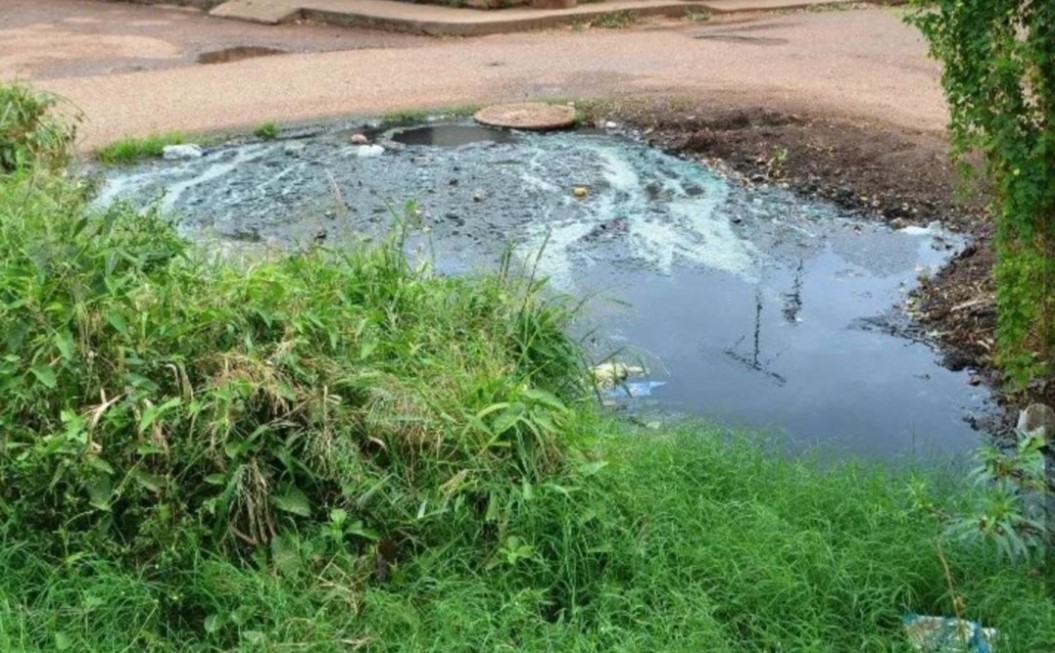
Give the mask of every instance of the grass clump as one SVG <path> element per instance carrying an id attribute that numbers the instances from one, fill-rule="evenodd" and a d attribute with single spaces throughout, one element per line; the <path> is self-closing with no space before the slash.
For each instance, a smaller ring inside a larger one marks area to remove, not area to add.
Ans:
<path id="1" fill-rule="evenodd" d="M 260 125 L 253 132 L 256 137 L 265 140 L 274 140 L 278 137 L 279 129 L 277 125 L 271 121 Z"/>
<path id="2" fill-rule="evenodd" d="M 183 144 L 186 140 L 185 135 L 176 132 L 152 135 L 144 138 L 129 138 L 121 139 L 97 150 L 96 156 L 99 161 L 108 165 L 128 165 L 145 158 L 156 158 L 161 157 L 166 146 Z"/>

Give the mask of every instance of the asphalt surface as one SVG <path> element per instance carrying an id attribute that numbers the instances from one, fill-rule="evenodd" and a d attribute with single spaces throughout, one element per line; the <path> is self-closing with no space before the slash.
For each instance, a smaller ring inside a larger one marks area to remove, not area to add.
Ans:
<path id="1" fill-rule="evenodd" d="M 942 131 L 948 119 L 938 83 L 939 67 L 927 59 L 923 40 L 890 9 L 787 13 L 733 23 L 695 23 L 687 21 L 648 21 L 626 29 L 568 29 L 467 39 L 441 39 L 303 25 L 267 27 L 217 19 L 184 10 L 79 0 L 6 0 L 0 19 L 0 79 L 23 79 L 68 98 L 86 117 L 80 145 L 88 149 L 124 136 L 174 130 L 197 132 L 250 127 L 268 121 L 287 123 L 350 115 L 375 115 L 389 110 L 552 97 L 577 98 L 659 95 L 680 96 L 704 103 L 755 107 L 764 106 L 867 119 L 925 131 Z M 289 54 L 210 65 L 195 64 L 199 54 L 238 45 L 285 49 Z"/>

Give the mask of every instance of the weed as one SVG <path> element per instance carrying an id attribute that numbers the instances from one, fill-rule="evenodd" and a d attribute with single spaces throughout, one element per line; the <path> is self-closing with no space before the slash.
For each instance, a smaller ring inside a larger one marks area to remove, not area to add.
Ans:
<path id="1" fill-rule="evenodd" d="M 430 111 L 419 109 L 405 109 L 388 112 L 382 115 L 380 120 L 382 128 L 387 128 L 404 126 L 416 124 L 424 122 L 430 117 Z"/>
<path id="2" fill-rule="evenodd" d="M 407 109 L 388 112 L 382 115 L 380 121 L 382 128 L 402 127 L 424 123 L 431 119 L 450 119 L 470 116 L 480 109 L 480 105 L 474 104 L 464 104 L 435 110 L 415 109 Z"/>
<path id="3" fill-rule="evenodd" d="M 272 140 L 276 139 L 279 133 L 279 128 L 275 123 L 269 122 L 259 125 L 254 131 L 255 136 L 263 140 Z"/>
<path id="4" fill-rule="evenodd" d="M 684 14 L 684 19 L 693 22 L 707 22 L 712 19 L 713 15 L 709 10 L 695 7 L 689 7 Z"/>
<path id="5" fill-rule="evenodd" d="M 96 156 L 99 161 L 108 165 L 125 165 L 134 163 L 140 159 L 161 157 L 165 146 L 185 143 L 185 138 L 182 134 L 175 132 L 170 133 L 154 135 L 143 138 L 127 138 L 119 140 L 96 151 Z"/>
<path id="6" fill-rule="evenodd" d="M 621 29 L 630 27 L 638 21 L 639 17 L 637 13 L 632 11 L 620 11 L 600 15 L 591 21 L 591 26 L 599 28 L 610 29 Z"/>

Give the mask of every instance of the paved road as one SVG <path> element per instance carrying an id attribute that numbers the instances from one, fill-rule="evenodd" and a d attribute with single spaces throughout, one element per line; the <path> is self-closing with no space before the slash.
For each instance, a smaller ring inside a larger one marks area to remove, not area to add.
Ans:
<path id="1" fill-rule="evenodd" d="M 370 115 L 389 110 L 544 97 L 675 95 L 723 105 L 763 106 L 864 118 L 927 131 L 943 130 L 947 117 L 938 82 L 939 67 L 927 59 L 923 41 L 890 10 L 874 9 L 772 15 L 737 23 L 648 22 L 624 30 L 572 29 L 468 39 L 435 39 L 313 26 L 266 27 L 220 20 L 181 10 L 97 2 L 93 0 L 6 0 L 0 23 L 0 79 L 22 78 L 67 97 L 87 115 L 81 146 L 92 147 L 121 136 L 167 130 L 200 131 L 249 127 L 266 121 L 293 122 L 343 115 Z M 215 65 L 194 63 L 201 52 L 238 45 L 270 46 L 294 53 Z"/>

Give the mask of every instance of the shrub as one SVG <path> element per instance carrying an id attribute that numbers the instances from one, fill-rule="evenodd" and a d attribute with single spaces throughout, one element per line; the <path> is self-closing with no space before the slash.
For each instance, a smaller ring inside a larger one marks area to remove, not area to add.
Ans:
<path id="1" fill-rule="evenodd" d="M 201 260 L 160 216 L 117 206 L 97 212 L 87 208 L 85 189 L 44 176 L 17 178 L 0 189 L 0 327 L 6 342 L 0 365 L 0 519 L 61 536 L 64 549 L 92 549 L 144 559 L 180 555 L 188 540 L 227 553 L 268 545 L 277 534 L 345 510 L 350 546 L 365 547 L 382 538 L 410 547 L 453 506 L 478 514 L 503 510 L 509 489 L 559 471 L 578 422 L 567 404 L 582 395 L 577 347 L 563 334 L 569 312 L 539 297 L 539 285 L 504 275 L 478 279 L 444 279 L 408 265 L 399 238 L 373 249 L 339 253 L 316 251 L 244 267 Z"/>

